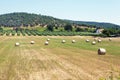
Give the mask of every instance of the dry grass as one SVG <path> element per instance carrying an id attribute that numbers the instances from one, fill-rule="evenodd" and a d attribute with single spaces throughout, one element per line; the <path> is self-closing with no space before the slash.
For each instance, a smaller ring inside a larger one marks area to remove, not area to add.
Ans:
<path id="1" fill-rule="evenodd" d="M 114 79 L 115 77 L 116 79 L 120 72 L 120 56 L 119 55 L 115 55 L 109 54 L 109 50 L 107 54 L 108 55 L 102 56 L 97 55 L 97 53 L 96 49 L 95 49 L 80 47 L 83 46 L 82 43 L 87 46 L 84 47 L 90 47 L 90 44 L 92 43 L 85 43 L 86 37 L 81 37 L 77 36 L 71 37 L 49 37 L 51 36 L 45 37 L 46 36 L 38 37 L 40 36 L 34 37 L 35 36 L 29 37 L 30 36 L 26 37 L 21 36 L 19 37 L 16 36 L 12 37 L 7 37 L 3 36 L 5 37 L 0 37 L 1 41 L 0 42 L 0 80 L 98 80 L 103 77 L 107 79 L 111 74 L 111 70 L 113 73 Z M 103 47 L 109 48 L 109 46 L 106 47 L 106 45 L 114 45 L 118 47 L 119 49 L 120 45 L 120 44 L 117 43 L 120 43 L 119 39 L 113 39 L 113 41 L 107 43 L 105 42 L 110 41 L 106 38 L 107 39 L 102 39 L 103 43 L 104 43 Z M 49 45 L 47 46 L 44 45 L 44 41 L 45 42 L 47 38 L 50 38 L 51 40 Z M 16 41 L 20 43 L 21 44 L 19 47 L 15 47 L 14 44 Z M 32 40 L 33 40 L 37 43 L 33 45 L 32 45 L 28 43 Z M 61 41 L 63 39 L 67 40 L 67 42 L 66 44 L 62 44 Z M 72 38 L 73 40 L 74 38 L 77 42 L 74 44 L 71 43 Z M 102 46 L 102 43 L 96 45 L 92 48 Z M 93 40 L 93 38 L 91 37 L 87 37 L 87 39 Z M 119 50 L 115 52 L 117 53 L 118 52 L 119 53 L 120 51 Z M 111 42 L 115 41 L 114 42 L 114 43 Z M 78 46 L 80 45 L 81 43 L 81 46 Z"/>

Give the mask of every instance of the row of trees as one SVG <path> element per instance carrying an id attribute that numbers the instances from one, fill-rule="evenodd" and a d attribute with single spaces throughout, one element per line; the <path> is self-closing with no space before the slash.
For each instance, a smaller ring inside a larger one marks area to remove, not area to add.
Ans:
<path id="1" fill-rule="evenodd" d="M 53 25 L 47 25 L 45 29 L 43 26 L 45 32 L 46 31 L 51 31 L 49 32 L 58 31 L 64 31 L 73 32 L 71 31 L 80 32 L 95 32 L 95 29 L 90 28 L 86 28 L 74 27 L 72 25 L 68 24 L 62 27 L 58 27 Z M 13 30 L 17 31 L 15 32 L 20 31 L 24 29 L 24 27 L 13 27 Z M 4 30 L 2 29 L 4 28 L 0 27 L 0 32 Z M 37 30 L 37 29 L 33 27 L 30 28 L 32 29 Z M 31 29 L 29 28 L 31 27 L 26 27 L 26 29 Z"/>
<path id="2" fill-rule="evenodd" d="M 120 29 L 118 28 L 108 28 L 103 30 L 103 34 L 106 36 L 110 36 L 108 37 L 113 36 L 120 36 Z"/>
<path id="3" fill-rule="evenodd" d="M 73 26 L 69 24 L 68 24 L 64 26 L 63 27 L 64 31 L 69 31 L 70 33 L 70 31 L 83 32 L 95 32 L 97 30 L 90 28 L 83 28 L 77 27 L 73 28 Z M 47 25 L 47 29 L 45 30 L 50 31 L 54 31 L 54 28 L 56 29 L 60 29 L 57 27 L 53 27 L 55 26 L 53 25 Z"/>
<path id="4" fill-rule="evenodd" d="M 37 29 L 31 28 L 33 29 L 23 28 L 19 28 L 17 27 L 12 29 L 14 30 L 10 30 L 14 32 L 14 33 L 17 32 L 15 33 L 22 32 L 25 30 L 32 30 L 41 32 L 42 34 L 48 32 L 49 32 L 48 35 L 49 33 L 53 34 L 51 33 L 56 34 L 58 33 L 59 35 L 59 32 L 69 32 L 66 34 L 70 33 L 71 34 L 75 32 L 77 33 L 78 31 L 78 33 L 81 32 L 92 32 L 92 33 L 96 31 L 96 29 L 88 28 L 82 28 L 76 27 L 78 28 L 73 28 L 72 26 L 68 24 L 69 25 L 64 25 L 66 26 L 62 27 L 62 31 L 59 27 L 55 27 L 52 25 L 48 25 L 47 28 L 46 27 L 44 31 L 40 31 Z M 101 35 L 102 36 L 106 36 L 111 37 L 112 36 L 113 37 L 120 36 L 120 29 L 118 28 L 106 28 L 108 29 L 104 29 Z M 8 34 L 10 32 L 7 30 L 3 30 L 3 29 L 4 28 L 0 27 L 0 33 L 5 33 L 3 32 L 7 31 Z"/>
<path id="5" fill-rule="evenodd" d="M 73 31 L 74 28 L 74 31 L 79 32 L 96 32 L 96 29 L 88 28 L 81 28 L 79 27 L 73 28 L 72 25 L 68 24 L 63 27 L 64 29 L 64 31 Z M 104 29 L 102 33 L 103 33 L 103 36 L 110 36 L 108 37 L 113 36 L 120 36 L 120 29 L 118 28 L 107 28 L 105 29 Z M 52 25 L 48 25 L 47 28 L 48 31 L 54 31 L 54 27 Z M 59 27 L 55 28 L 55 29 L 59 29 L 57 28 Z"/>
<path id="6" fill-rule="evenodd" d="M 73 29 L 73 27 L 72 26 L 68 24 L 69 25 L 65 25 L 64 28 L 65 31 L 72 31 Z M 54 31 L 54 26 L 52 25 L 47 25 L 47 30 L 50 31 Z M 58 27 L 55 27 L 55 29 L 58 29 Z"/>

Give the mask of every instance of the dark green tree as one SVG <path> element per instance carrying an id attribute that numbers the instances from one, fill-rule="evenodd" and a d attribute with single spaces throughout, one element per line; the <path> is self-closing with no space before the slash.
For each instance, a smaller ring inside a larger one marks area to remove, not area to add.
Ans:
<path id="1" fill-rule="evenodd" d="M 64 26 L 64 30 L 68 31 L 72 31 L 73 29 L 72 25 L 68 24 Z"/>
<path id="2" fill-rule="evenodd" d="M 107 36 L 110 36 L 110 34 L 109 30 L 103 30 L 103 34 Z"/>
<path id="3" fill-rule="evenodd" d="M 57 25 L 55 28 L 56 29 L 58 29 Z"/>
<path id="4" fill-rule="evenodd" d="M 3 30 L 2 26 L 1 28 L 0 26 L 0 32 L 4 31 Z"/>
<path id="5" fill-rule="evenodd" d="M 54 29 L 52 25 L 47 25 L 47 30 L 50 31 L 54 31 Z"/>
<path id="6" fill-rule="evenodd" d="M 77 32 L 81 31 L 81 30 L 78 26 L 75 31 Z"/>
<path id="7" fill-rule="evenodd" d="M 77 27 L 75 31 L 78 32 L 80 31 L 83 32 L 86 30 L 83 28 L 82 28 Z"/>

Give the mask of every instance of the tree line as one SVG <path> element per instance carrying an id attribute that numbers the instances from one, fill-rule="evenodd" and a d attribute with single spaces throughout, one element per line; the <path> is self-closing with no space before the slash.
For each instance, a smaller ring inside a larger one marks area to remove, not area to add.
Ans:
<path id="1" fill-rule="evenodd" d="M 104 29 L 102 33 L 104 34 L 104 36 L 112 37 L 116 37 L 119 36 L 120 38 L 120 29 L 118 28 L 107 28 L 105 29 Z"/>

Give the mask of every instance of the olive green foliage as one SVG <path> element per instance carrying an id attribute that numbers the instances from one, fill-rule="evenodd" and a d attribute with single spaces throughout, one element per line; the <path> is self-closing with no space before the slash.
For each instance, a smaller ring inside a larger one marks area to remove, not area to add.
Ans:
<path id="1" fill-rule="evenodd" d="M 120 28 L 120 26 L 112 23 L 99 22 L 95 22 L 83 21 L 77 21 L 67 20 L 68 22 L 76 24 L 81 26 L 85 26 L 85 25 L 89 27 L 95 27 L 96 29 L 96 27 L 109 28 Z"/>
<path id="2" fill-rule="evenodd" d="M 22 13 L 9 13 L 11 14 L 6 14 L 0 15 L 0 26 L 8 27 L 12 27 L 27 26 L 34 26 L 39 25 L 43 26 L 47 24 L 54 24 L 55 25 L 56 23 L 57 26 L 62 25 L 68 23 L 66 21 L 55 18 L 48 16 L 41 15 L 39 14 L 40 15 L 36 14 Z"/>
<path id="3" fill-rule="evenodd" d="M 59 27 L 63 26 L 62 27 L 66 25 L 67 24 L 82 26 L 92 27 L 94 28 L 98 27 L 107 28 L 120 28 L 120 26 L 115 24 L 107 23 L 90 22 L 81 21 L 77 21 L 65 20 L 60 19 L 49 16 L 47 16 L 39 14 L 33 14 L 21 12 L 16 12 L 18 13 L 12 13 L 0 15 L 0 26 L 9 27 L 16 27 L 25 26 L 23 27 L 27 26 L 25 27 L 29 26 L 33 26 L 31 27 L 38 25 L 43 26 L 51 24 L 55 26 Z"/>
<path id="4" fill-rule="evenodd" d="M 3 28 L 0 27 L 0 32 L 3 31 Z"/>
<path id="5" fill-rule="evenodd" d="M 72 31 L 73 29 L 72 25 L 68 24 L 64 26 L 64 30 L 68 31 Z"/>
<path id="6" fill-rule="evenodd" d="M 54 28 L 52 25 L 49 25 L 47 28 L 43 29 L 45 31 L 40 31 L 39 28 L 34 29 L 30 28 L 32 29 L 29 29 L 25 28 L 27 29 L 21 28 L 10 29 L 6 29 L 4 28 L 0 33 L 1 37 L 2 35 L 11 36 L 16 36 L 14 35 L 20 36 L 20 35 L 24 36 L 28 35 L 29 36 L 33 36 L 31 35 L 35 36 L 38 35 L 39 36 L 43 36 L 41 35 L 46 36 L 73 36 L 77 35 L 84 36 L 100 36 L 100 34 L 98 34 L 90 32 L 82 32 L 68 31 L 62 30 L 62 28 L 58 28 L 57 30 L 55 29 Z"/>
<path id="7" fill-rule="evenodd" d="M 54 30 L 53 25 L 47 25 L 47 30 L 49 31 L 53 31 Z"/>
<path id="8" fill-rule="evenodd" d="M 109 36 L 120 36 L 120 29 L 116 28 L 108 28 L 110 29 L 105 29 L 103 32 L 104 35 Z"/>

